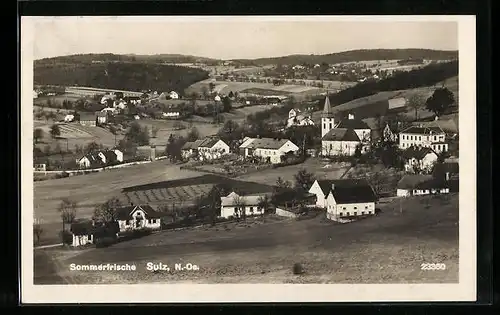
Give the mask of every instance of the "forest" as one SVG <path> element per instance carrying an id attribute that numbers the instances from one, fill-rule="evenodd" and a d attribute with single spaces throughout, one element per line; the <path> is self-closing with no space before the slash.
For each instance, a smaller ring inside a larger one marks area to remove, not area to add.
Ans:
<path id="1" fill-rule="evenodd" d="M 44 61 L 35 62 L 34 73 L 34 85 L 43 85 L 84 86 L 90 87 L 136 91 L 149 90 L 167 91 L 174 90 L 182 93 L 186 88 L 192 84 L 205 79 L 209 77 L 208 72 L 201 69 L 195 68 L 167 65 L 149 63 L 129 62 L 99 62 L 73 61 L 70 59 L 64 59 L 57 63 Z M 70 57 L 57 57 L 60 58 L 72 58 Z"/>

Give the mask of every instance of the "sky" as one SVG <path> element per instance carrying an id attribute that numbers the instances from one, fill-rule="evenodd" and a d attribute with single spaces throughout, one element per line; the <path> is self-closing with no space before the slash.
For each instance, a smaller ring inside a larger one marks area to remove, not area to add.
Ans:
<path id="1" fill-rule="evenodd" d="M 441 50 L 458 50 L 458 23 L 452 20 L 429 17 L 418 20 L 408 20 L 408 17 L 395 21 L 388 18 L 376 20 L 372 17 L 349 18 L 305 17 L 269 17 L 243 17 L 37 17 L 32 17 L 34 38 L 33 53 L 34 59 L 38 59 L 65 55 L 93 53 L 138 54 L 181 54 L 220 59 L 249 59 L 297 54 L 326 54 L 357 49 L 372 49 L 421 48 Z"/>

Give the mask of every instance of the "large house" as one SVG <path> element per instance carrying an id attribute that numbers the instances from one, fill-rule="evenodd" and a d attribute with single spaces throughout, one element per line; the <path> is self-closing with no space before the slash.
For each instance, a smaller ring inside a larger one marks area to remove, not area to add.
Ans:
<path id="1" fill-rule="evenodd" d="M 226 196 L 222 196 L 221 199 L 220 217 L 226 218 L 235 217 L 241 217 L 243 213 L 247 216 L 263 214 L 265 210 L 262 205 L 262 201 L 267 194 L 268 198 L 270 195 L 269 193 L 253 194 L 245 195 L 236 193 L 234 191 Z"/>
<path id="2" fill-rule="evenodd" d="M 399 197 L 416 196 L 420 195 L 439 194 L 445 194 L 449 193 L 449 189 L 447 181 L 437 179 L 432 175 L 416 174 L 412 174 L 403 176 L 397 185 L 397 191 L 396 195 Z"/>
<path id="3" fill-rule="evenodd" d="M 193 157 L 202 160 L 207 160 L 216 159 L 230 153 L 230 149 L 229 145 L 219 138 L 215 137 L 209 137 L 204 139 L 200 139 L 193 142 L 186 142 L 181 149 L 182 158 L 187 159 Z"/>
<path id="4" fill-rule="evenodd" d="M 158 211 L 154 210 L 151 206 L 147 205 L 129 205 L 131 206 L 122 207 L 118 208 L 115 213 L 115 218 L 118 223 L 120 232 L 126 231 L 146 228 L 150 229 L 157 230 L 161 229 L 161 218 L 165 215 Z"/>
<path id="5" fill-rule="evenodd" d="M 309 190 L 309 193 L 316 195 L 316 206 L 327 209 L 327 218 L 332 220 L 347 219 L 359 216 L 375 214 L 375 204 L 378 199 L 371 185 L 364 179 L 342 179 L 338 180 L 316 180 Z"/>
<path id="6" fill-rule="evenodd" d="M 250 157 L 258 157 L 262 159 L 267 162 L 274 164 L 281 163 L 283 158 L 288 154 L 295 154 L 299 151 L 299 147 L 291 141 L 287 139 L 258 138 L 257 138 L 246 138 L 244 142 L 240 146 L 240 151 L 245 158 Z"/>
<path id="7" fill-rule="evenodd" d="M 448 151 L 448 145 L 445 141 L 446 135 L 444 131 L 438 126 L 429 126 L 425 127 L 421 126 L 411 126 L 399 132 L 399 148 L 404 150 L 412 146 L 422 146 L 432 148 L 437 154 Z"/>
<path id="8" fill-rule="evenodd" d="M 94 236 L 96 228 L 90 220 L 75 222 L 71 224 L 70 231 L 72 235 L 72 246 L 76 247 L 94 243 Z"/>
<path id="9" fill-rule="evenodd" d="M 289 115 L 287 121 L 287 128 L 294 126 L 307 126 L 314 125 L 314 123 L 309 113 L 304 113 L 299 109 L 292 109 L 289 111 Z"/>
<path id="10" fill-rule="evenodd" d="M 322 156 L 354 155 L 359 146 L 361 153 L 365 152 L 369 149 L 369 145 L 371 140 L 371 130 L 367 124 L 361 120 L 357 119 L 351 114 L 348 115 L 348 119 L 342 121 L 336 125 L 334 116 L 330 104 L 328 95 L 325 99 L 324 109 L 323 109 L 321 126 L 322 132 Z"/>
<path id="11" fill-rule="evenodd" d="M 419 174 L 421 173 L 426 174 L 431 172 L 434 165 L 438 159 L 438 154 L 429 147 L 412 146 L 407 149 L 403 151 L 403 157 L 405 161 L 405 172 Z"/>
<path id="12" fill-rule="evenodd" d="M 95 113 L 83 113 L 83 112 L 79 114 L 80 118 L 79 121 L 81 125 L 86 126 L 90 126 L 95 127 L 97 124 L 97 119 Z"/>
<path id="13" fill-rule="evenodd" d="M 81 158 L 76 161 L 80 168 L 99 168 L 109 164 L 119 162 L 123 162 L 123 154 L 120 150 L 114 149 L 112 150 L 106 150 L 89 153 L 85 155 Z"/>

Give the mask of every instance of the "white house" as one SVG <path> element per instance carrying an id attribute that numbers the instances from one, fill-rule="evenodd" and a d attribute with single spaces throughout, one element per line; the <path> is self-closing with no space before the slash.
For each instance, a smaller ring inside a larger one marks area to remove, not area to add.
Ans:
<path id="1" fill-rule="evenodd" d="M 436 180 L 432 175 L 414 174 L 403 176 L 397 185 L 397 191 L 396 195 L 399 197 L 417 196 L 421 195 L 438 194 L 445 194 L 449 193 L 448 182 Z"/>
<path id="2" fill-rule="evenodd" d="M 179 99 L 179 94 L 177 92 L 173 91 L 172 90 L 169 94 L 169 97 L 172 99 Z"/>
<path id="3" fill-rule="evenodd" d="M 335 124 L 335 119 L 330 104 L 329 98 L 327 95 L 325 102 L 321 120 L 322 140 L 322 145 L 321 152 L 323 156 L 349 155 L 354 155 L 358 146 L 362 153 L 368 151 L 371 138 L 371 130 L 367 124 L 361 120 L 355 119 L 354 115 L 349 114 L 348 119 L 344 120 L 337 124 Z"/>
<path id="4" fill-rule="evenodd" d="M 85 221 L 75 222 L 71 224 L 70 231 L 72 235 L 72 246 L 76 247 L 94 243 L 94 236 L 95 228 L 93 225 L 92 221 L 89 220 Z"/>
<path id="5" fill-rule="evenodd" d="M 420 126 L 410 126 L 399 133 L 399 148 L 404 150 L 412 146 L 420 146 L 432 148 L 437 154 L 448 151 L 448 145 L 445 141 L 446 133 L 438 126 L 430 126 L 426 127 Z"/>
<path id="6" fill-rule="evenodd" d="M 73 114 L 68 114 L 64 117 L 64 121 L 66 122 L 70 122 L 74 121 L 75 118 Z"/>
<path id="7" fill-rule="evenodd" d="M 413 146 L 403 151 L 403 157 L 405 160 L 405 171 L 410 173 L 423 174 L 427 174 L 431 172 L 434 165 L 438 159 L 438 154 L 430 148 L 426 147 L 421 147 Z"/>
<path id="8" fill-rule="evenodd" d="M 342 179 L 338 180 L 316 180 L 309 190 L 309 193 L 316 195 L 316 207 L 327 208 L 327 219 L 338 220 L 344 218 L 349 218 L 367 215 L 371 215 L 375 214 L 375 204 L 378 198 L 370 184 L 365 179 Z"/>
<path id="9" fill-rule="evenodd" d="M 310 115 L 307 113 L 302 113 L 300 109 L 291 109 L 289 112 L 289 116 L 287 120 L 287 128 L 288 128 L 292 126 L 305 126 L 314 125 L 314 121 L 312 120 Z"/>
<path id="10" fill-rule="evenodd" d="M 207 160 L 216 159 L 230 153 L 230 149 L 229 145 L 222 140 L 216 137 L 209 137 L 204 139 L 200 139 L 193 142 L 186 142 L 181 149 L 181 154 L 184 159 L 187 159 L 196 156 L 197 159 L 202 160 Z"/>
<path id="11" fill-rule="evenodd" d="M 180 112 L 175 110 L 173 110 L 171 111 L 163 112 L 162 115 L 163 118 L 170 119 L 176 119 L 180 117 Z"/>
<path id="12" fill-rule="evenodd" d="M 106 150 L 89 153 L 85 155 L 81 158 L 76 161 L 80 168 L 99 168 L 104 166 L 107 164 L 115 162 L 123 162 L 123 154 L 120 150 L 115 149 L 111 150 Z"/>
<path id="13" fill-rule="evenodd" d="M 115 213 L 115 218 L 117 221 L 119 226 L 120 232 L 146 228 L 157 230 L 161 229 L 161 219 L 164 215 L 162 213 L 155 210 L 149 205 L 133 205 L 129 206 L 123 207 L 117 209 Z"/>
<path id="14" fill-rule="evenodd" d="M 271 163 L 276 164 L 282 162 L 282 156 L 285 156 L 287 154 L 295 154 L 299 151 L 299 147 L 291 141 L 287 139 L 258 138 L 249 138 L 240 145 L 240 151 L 245 158 L 252 156 L 259 157 Z"/>
<path id="15" fill-rule="evenodd" d="M 220 217 L 227 218 L 232 217 L 236 217 L 241 216 L 244 211 L 246 216 L 257 215 L 263 214 L 265 210 L 261 206 L 261 201 L 266 195 L 270 195 L 265 193 L 258 194 L 240 195 L 233 191 L 229 195 L 221 197 Z"/>
<path id="16" fill-rule="evenodd" d="M 117 149 L 113 149 L 111 150 L 115 153 L 117 161 L 119 162 L 123 162 L 124 161 L 123 152 Z"/>

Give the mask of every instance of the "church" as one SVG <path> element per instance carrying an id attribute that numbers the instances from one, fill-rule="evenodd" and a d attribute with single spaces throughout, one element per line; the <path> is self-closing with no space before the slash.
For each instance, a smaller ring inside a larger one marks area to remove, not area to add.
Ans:
<path id="1" fill-rule="evenodd" d="M 330 103 L 328 94 L 325 99 L 324 108 L 322 113 L 321 124 L 322 147 L 321 150 L 322 156 L 338 156 L 345 155 L 350 156 L 354 155 L 358 146 L 360 147 L 361 153 L 368 152 L 371 140 L 371 129 L 366 123 L 361 120 L 355 118 L 353 114 L 349 114 L 347 119 L 342 120 L 338 123 L 335 123 L 335 118 Z"/>

